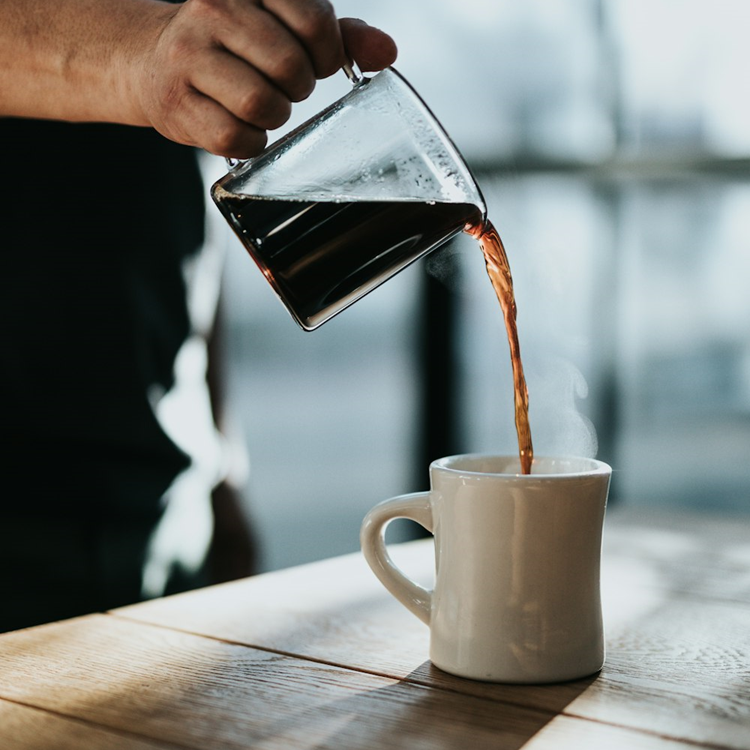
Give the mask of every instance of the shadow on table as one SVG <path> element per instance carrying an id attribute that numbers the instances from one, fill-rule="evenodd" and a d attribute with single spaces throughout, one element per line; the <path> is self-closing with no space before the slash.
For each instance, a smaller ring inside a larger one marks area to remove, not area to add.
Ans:
<path id="1" fill-rule="evenodd" d="M 314 747 L 379 748 L 455 748 L 519 750 L 554 720 L 597 679 L 597 675 L 561 685 L 539 686 L 518 686 L 517 702 L 513 701 L 515 687 L 489 684 L 452 677 L 426 662 L 407 678 L 326 706 L 326 710 L 349 719 Z M 548 709 L 528 708 L 528 691 L 547 693 L 543 700 Z M 442 685 L 438 688 L 422 684 L 426 672 L 434 673 Z M 504 699 L 500 700 L 496 697 L 497 688 L 502 688 Z"/>

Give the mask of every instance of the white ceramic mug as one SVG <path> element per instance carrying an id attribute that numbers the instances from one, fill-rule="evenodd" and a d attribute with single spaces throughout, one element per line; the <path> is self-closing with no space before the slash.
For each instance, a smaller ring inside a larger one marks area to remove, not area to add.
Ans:
<path id="1" fill-rule="evenodd" d="M 467 455 L 439 459 L 430 465 L 431 491 L 395 497 L 374 507 L 365 517 L 360 536 L 365 559 L 386 588 L 430 628 L 430 658 L 435 666 L 459 676 L 488 681 L 516 683 L 548 683 L 580 678 L 600 671 L 604 661 L 604 642 L 600 590 L 601 539 L 611 468 L 600 461 L 584 458 L 535 458 L 532 475 L 520 475 L 518 457 Z M 412 519 L 434 534 L 436 563 L 435 588 L 431 591 L 410 579 L 393 564 L 385 545 L 385 527 L 396 518 Z"/>

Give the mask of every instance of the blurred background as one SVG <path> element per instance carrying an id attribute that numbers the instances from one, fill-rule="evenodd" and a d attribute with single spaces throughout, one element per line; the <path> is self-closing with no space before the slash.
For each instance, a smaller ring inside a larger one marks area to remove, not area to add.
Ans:
<path id="1" fill-rule="evenodd" d="M 530 394 L 530 417 L 536 452 L 595 455 L 614 466 L 612 504 L 665 509 L 677 505 L 708 511 L 750 512 L 750 101 L 746 94 L 750 57 L 750 5 L 739 0 L 432 0 L 425 2 L 337 0 L 338 15 L 361 17 L 393 34 L 401 50 L 396 66 L 427 101 L 468 161 L 487 200 L 490 218 L 504 239 L 515 282 L 520 340 Z M 300 331 L 213 206 L 209 206 L 214 241 L 225 246 L 230 400 L 235 427 L 246 439 L 251 463 L 247 500 L 263 540 L 263 568 L 269 570 L 359 549 L 358 528 L 365 511 L 383 498 L 428 487 L 427 461 L 454 452 L 513 452 L 517 450 L 508 348 L 501 315 L 476 242 L 464 236 L 410 268 L 313 333 Z M 343 74 L 324 83 L 295 113 L 292 127 L 346 91 Z M 213 181 L 226 171 L 221 159 L 205 160 L 206 180 Z M 411 533 L 406 526 L 392 532 L 395 540 Z"/>

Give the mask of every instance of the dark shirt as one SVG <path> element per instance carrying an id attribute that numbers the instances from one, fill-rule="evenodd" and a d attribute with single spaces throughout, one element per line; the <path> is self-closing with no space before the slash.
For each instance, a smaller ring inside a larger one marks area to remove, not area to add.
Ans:
<path id="1" fill-rule="evenodd" d="M 204 232 L 204 207 L 202 183 L 194 150 L 170 142 L 150 129 L 101 124 L 78 124 L 0 119 L 0 387 L 0 458 L 3 479 L 0 520 L 44 518 L 46 523 L 88 523 L 92 529 L 133 527 L 143 539 L 162 513 L 161 499 L 165 490 L 190 460 L 166 434 L 154 415 L 153 398 L 171 388 L 175 355 L 191 330 L 181 263 L 200 249 Z"/>

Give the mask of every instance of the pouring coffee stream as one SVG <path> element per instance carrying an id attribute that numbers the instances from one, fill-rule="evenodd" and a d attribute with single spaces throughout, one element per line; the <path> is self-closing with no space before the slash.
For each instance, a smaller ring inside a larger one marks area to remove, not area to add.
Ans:
<path id="1" fill-rule="evenodd" d="M 530 474 L 533 461 L 533 447 L 528 412 L 529 404 L 528 391 L 521 357 L 517 326 L 517 312 L 512 277 L 506 251 L 497 231 L 490 221 L 486 220 L 476 227 L 469 227 L 465 230 L 477 239 L 484 255 L 488 275 L 497 296 L 503 315 L 509 344 L 514 387 L 515 422 L 518 439 L 521 474 Z"/>
<path id="2" fill-rule="evenodd" d="M 489 275 L 504 314 L 513 368 L 516 417 L 522 473 L 530 473 L 533 454 L 528 418 L 528 398 L 518 342 L 514 293 L 508 260 L 498 234 L 488 219 L 484 199 L 464 160 L 432 112 L 400 74 L 390 67 L 367 79 L 353 66 L 344 70 L 354 87 L 345 96 L 275 143 L 252 161 L 234 164 L 230 172 L 214 184 L 211 193 L 215 203 L 290 313 L 304 330 L 313 330 L 409 265 L 463 231 L 477 239 L 483 251 Z"/>

